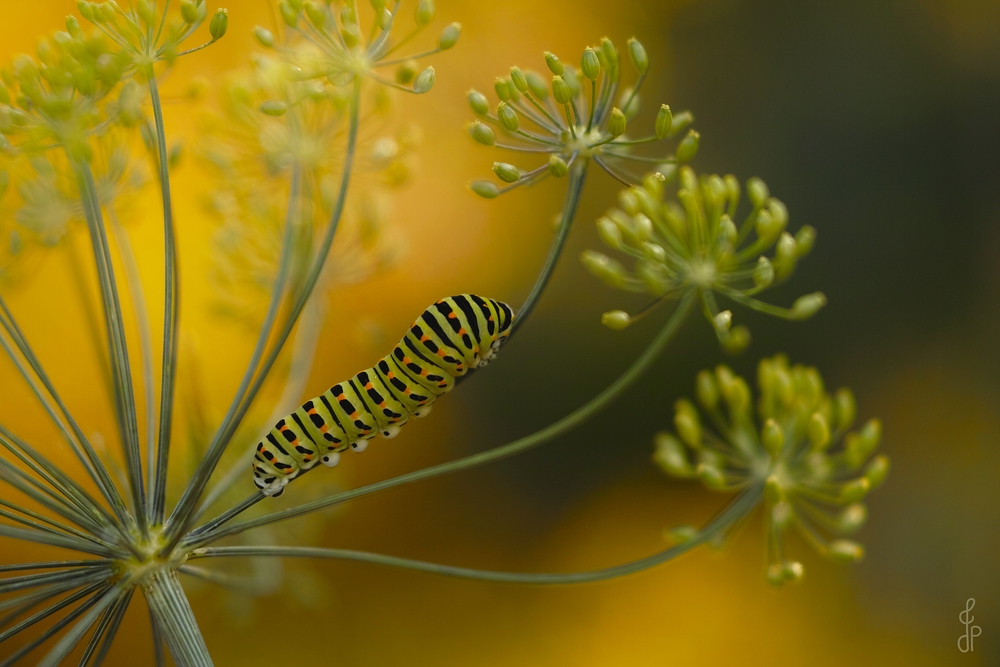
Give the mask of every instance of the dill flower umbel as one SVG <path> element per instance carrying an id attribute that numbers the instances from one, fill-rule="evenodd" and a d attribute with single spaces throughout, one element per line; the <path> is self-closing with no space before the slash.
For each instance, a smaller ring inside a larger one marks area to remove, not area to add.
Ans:
<path id="1" fill-rule="evenodd" d="M 516 187 L 537 182 L 550 175 L 559 178 L 564 177 L 575 163 L 581 172 L 591 160 L 613 177 L 628 186 L 639 181 L 629 170 L 628 163 L 663 163 L 665 170 L 692 159 L 698 150 L 699 134 L 691 129 L 681 140 L 674 155 L 644 156 L 634 152 L 640 145 L 678 137 L 693 123 L 693 115 L 687 111 L 674 115 L 666 104 L 660 106 L 651 135 L 639 138 L 630 137 L 629 130 L 640 109 L 639 91 L 649 71 L 649 60 L 643 45 L 633 38 L 628 41 L 628 56 L 638 74 L 636 84 L 621 90 L 622 58 L 612 41 L 605 36 L 597 47 L 586 47 L 581 58 L 579 70 L 549 52 L 544 53 L 545 64 L 551 74 L 550 81 L 533 71 L 511 66 L 509 76 L 497 78 L 493 89 L 500 102 L 492 111 L 486 95 L 471 89 L 467 96 L 471 109 L 480 118 L 469 126 L 470 135 L 477 143 L 520 152 L 547 155 L 547 161 L 527 171 L 507 162 L 494 162 L 493 172 L 506 185 L 502 188 L 487 180 L 474 181 L 470 186 L 475 193 L 485 198 L 493 198 Z M 497 132 L 505 139 L 498 143 Z"/>
<path id="2" fill-rule="evenodd" d="M 620 193 L 618 205 L 597 221 L 599 235 L 606 246 L 633 258 L 633 268 L 630 272 L 618 259 L 587 249 L 580 258 L 591 273 L 613 288 L 652 295 L 656 300 L 634 316 L 620 310 L 604 313 L 603 322 L 612 329 L 623 329 L 661 304 L 694 288 L 699 292 L 704 312 L 724 348 L 733 354 L 744 350 L 751 340 L 746 326 L 732 326 L 732 311 L 719 309 L 716 295 L 761 312 L 794 321 L 809 318 L 825 305 L 825 296 L 818 292 L 799 297 L 790 308 L 782 308 L 757 300 L 755 296 L 789 278 L 799 260 L 811 251 L 817 232 L 809 225 L 801 227 L 794 236 L 786 230 L 789 218 L 786 206 L 770 194 L 766 184 L 756 177 L 746 182 L 746 191 L 751 207 L 738 226 L 736 221 L 741 199 L 741 186 L 735 176 L 699 175 L 686 165 L 677 172 L 671 169 L 650 173 L 640 186 L 633 186 Z M 668 198 L 668 185 L 676 177 L 678 181 L 676 191 Z"/>
<path id="3" fill-rule="evenodd" d="M 775 585 L 802 579 L 803 564 L 788 559 L 785 542 L 786 532 L 793 528 L 822 555 L 840 562 L 856 562 L 865 555 L 862 545 L 843 537 L 857 531 L 868 518 L 863 498 L 884 481 L 889 469 L 888 457 L 874 454 L 881 438 L 881 422 L 872 418 L 855 431 L 856 406 L 852 392 L 843 388 L 829 395 L 817 369 L 800 365 L 790 366 L 786 357 L 780 355 L 760 361 L 758 372 L 759 397 L 755 408 L 748 384 L 725 366 L 698 374 L 695 395 L 710 424 L 705 424 L 695 404 L 685 399 L 676 402 L 674 422 L 676 435 L 665 432 L 656 434 L 654 460 L 671 478 L 698 479 L 710 490 L 726 492 L 763 484 L 768 547 L 768 580 Z M 686 530 L 677 530 L 674 535 L 684 535 Z"/>

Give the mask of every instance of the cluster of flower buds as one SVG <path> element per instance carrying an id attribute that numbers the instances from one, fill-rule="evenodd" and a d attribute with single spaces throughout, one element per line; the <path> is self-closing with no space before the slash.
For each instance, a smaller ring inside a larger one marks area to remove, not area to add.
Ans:
<path id="1" fill-rule="evenodd" d="M 8 147 L 34 152 L 56 145 L 63 146 L 81 157 L 89 157 L 86 138 L 101 122 L 98 106 L 120 82 L 128 61 L 109 47 L 108 40 L 99 35 L 86 36 L 73 16 L 66 18 L 67 30 L 54 33 L 51 37 L 38 40 L 37 59 L 26 55 L 17 56 L 11 64 L 0 68 L 0 131 Z"/>
<path id="2" fill-rule="evenodd" d="M 744 325 L 732 326 L 732 311 L 718 308 L 715 294 L 764 313 L 792 320 L 808 319 L 826 304 L 825 296 L 818 292 L 799 297 L 789 309 L 758 301 L 754 296 L 790 277 L 798 261 L 812 249 L 816 230 L 803 225 L 794 236 L 786 230 L 789 215 L 783 202 L 771 196 L 765 183 L 756 177 L 745 183 L 750 209 L 739 225 L 735 222 L 741 198 L 741 186 L 735 176 L 700 175 L 686 165 L 677 170 L 671 166 L 646 176 L 641 186 L 632 186 L 620 192 L 619 205 L 597 221 L 599 236 L 607 247 L 633 257 L 635 267 L 630 272 L 616 259 L 590 249 L 582 254 L 582 262 L 594 275 L 613 288 L 653 295 L 656 301 L 635 316 L 620 310 L 604 313 L 603 322 L 612 329 L 623 329 L 664 301 L 697 288 L 707 316 L 724 348 L 735 355 L 747 347 L 751 335 Z M 674 197 L 666 197 L 667 188 L 675 178 L 678 182 Z"/>
<path id="3" fill-rule="evenodd" d="M 509 76 L 496 78 L 494 89 L 499 103 L 492 110 L 486 96 L 475 90 L 468 91 L 468 103 L 478 119 L 468 127 L 472 138 L 480 144 L 528 153 L 548 154 L 548 161 L 528 172 L 506 162 L 495 162 L 492 171 L 505 187 L 488 180 L 473 181 L 470 186 L 475 193 L 485 198 L 492 198 L 517 186 L 536 182 L 549 175 L 563 177 L 576 162 L 581 170 L 592 160 L 626 186 L 640 181 L 627 168 L 628 163 L 651 163 L 674 167 L 693 158 L 698 150 L 699 134 L 691 129 L 680 141 L 673 155 L 647 156 L 636 154 L 634 150 L 642 145 L 679 137 L 693 122 L 692 114 L 686 111 L 674 115 L 666 104 L 660 106 L 651 135 L 637 138 L 630 137 L 629 130 L 640 109 L 639 91 L 649 71 L 649 60 L 643 45 L 633 38 L 627 42 L 629 58 L 638 75 L 634 85 L 620 90 L 622 68 L 620 54 L 610 39 L 604 37 L 598 46 L 585 48 L 578 69 L 549 52 L 544 53 L 545 64 L 551 75 L 550 80 L 532 71 L 511 66 Z M 498 143 L 498 133 L 505 139 Z"/>
<path id="4" fill-rule="evenodd" d="M 342 86 L 366 77 L 392 88 L 418 94 L 426 93 L 432 88 L 435 78 L 434 68 L 429 66 L 420 71 L 417 60 L 454 47 L 460 36 L 460 24 L 452 23 L 443 30 L 435 48 L 403 57 L 390 57 L 398 48 L 418 35 L 433 20 L 435 13 L 433 0 L 419 0 L 414 13 L 414 30 L 394 43 L 390 36 L 402 1 L 371 0 L 372 15 L 370 28 L 366 30 L 362 25 L 361 13 L 356 0 L 347 0 L 341 3 L 315 0 L 280 0 L 278 7 L 284 24 L 320 49 L 324 60 L 314 69 L 302 69 L 298 74 L 305 79 L 325 78 L 335 85 Z M 253 30 L 254 37 L 262 47 L 281 50 L 286 48 L 271 31 L 259 26 Z M 381 68 L 395 67 L 395 75 L 391 79 L 379 72 Z"/>
<path id="5" fill-rule="evenodd" d="M 158 7 L 156 0 L 137 0 L 128 3 L 127 9 L 123 9 L 113 0 L 102 2 L 90 2 L 86 0 L 78 0 L 77 7 L 80 14 L 84 19 L 92 23 L 118 46 L 130 65 L 142 76 L 149 78 L 154 75 L 153 67 L 156 62 L 163 61 L 170 64 L 179 56 L 199 50 L 219 40 L 226 34 L 228 27 L 228 10 L 219 8 L 209 22 L 210 41 L 200 46 L 183 52 L 179 51 L 180 45 L 194 33 L 208 18 L 208 10 L 205 0 L 181 0 L 175 12 L 169 13 L 169 0 L 165 0 L 163 8 Z"/>
<path id="6" fill-rule="evenodd" d="M 759 395 L 755 412 L 749 385 L 725 366 L 699 373 L 696 382 L 696 397 L 714 429 L 706 426 L 693 402 L 683 399 L 676 402 L 674 422 L 676 435 L 665 432 L 656 434 L 654 460 L 671 478 L 697 478 L 711 491 L 730 491 L 763 484 L 768 538 L 768 580 L 775 585 L 802 579 L 803 564 L 785 558 L 785 531 L 793 527 L 823 555 L 845 563 L 862 559 L 864 548 L 856 542 L 842 537 L 858 530 L 867 518 L 867 507 L 861 502 L 868 492 L 882 484 L 889 470 L 889 459 L 883 455 L 873 455 L 879 444 L 882 424 L 874 419 L 851 431 L 857 414 L 853 394 L 846 388 L 829 395 L 817 369 L 800 365 L 790 366 L 783 354 L 760 361 L 758 373 Z M 671 531 L 676 538 L 692 532 L 687 527 Z"/>

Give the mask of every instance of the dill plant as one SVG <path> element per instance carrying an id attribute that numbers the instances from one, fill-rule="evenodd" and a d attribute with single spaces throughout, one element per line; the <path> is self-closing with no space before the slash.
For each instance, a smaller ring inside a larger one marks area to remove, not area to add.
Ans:
<path id="1" fill-rule="evenodd" d="M 601 570 L 562 574 L 491 572 L 351 550 L 219 541 L 394 487 L 478 466 L 534 448 L 579 425 L 615 400 L 648 368 L 695 309 L 703 311 L 724 350 L 738 354 L 749 344 L 749 333 L 717 299 L 793 321 L 813 316 L 826 303 L 822 293 L 801 296 L 788 309 L 758 300 L 759 294 L 788 279 L 816 239 L 811 226 L 788 232 L 788 211 L 759 178 L 746 181 L 749 209 L 740 216 L 743 188 L 736 176 L 698 175 L 689 165 L 701 141 L 692 114 L 661 105 L 649 131 L 636 130 L 641 88 L 651 68 L 641 43 L 629 39 L 624 57 L 609 38 L 583 51 L 578 68 L 547 52 L 543 59 L 551 77 L 515 67 L 494 82 L 495 106 L 477 90 L 467 95 L 476 119 L 468 128 L 475 142 L 541 162 L 528 170 L 497 159 L 492 170 L 503 186 L 487 180 L 472 182 L 471 190 L 488 199 L 546 178 L 567 179 L 565 202 L 552 248 L 514 325 L 524 326 L 562 254 L 591 165 L 625 185 L 616 205 L 597 221 L 599 236 L 613 255 L 587 250 L 581 261 L 612 289 L 648 294 L 653 302 L 639 313 L 605 312 L 603 324 L 618 331 L 664 304 L 674 310 L 647 348 L 620 377 L 589 402 L 544 429 L 497 448 L 248 519 L 238 517 L 265 497 L 257 491 L 203 521 L 216 502 L 228 498 L 246 459 L 209 486 L 251 405 L 317 288 L 329 287 L 325 272 L 354 181 L 367 170 L 357 154 L 364 94 L 377 110 L 388 87 L 419 95 L 431 91 L 436 73 L 418 60 L 457 45 L 459 24 L 444 27 L 434 47 L 408 56 L 397 52 L 435 19 L 431 0 L 414 4 L 410 30 L 395 34 L 402 3 L 372 0 L 370 8 L 353 3 L 278 2 L 282 31 L 253 30 L 263 52 L 249 78 L 232 84 L 229 130 L 262 139 L 245 154 L 211 148 L 205 153 L 230 183 L 229 226 L 237 235 L 260 223 L 268 299 L 254 351 L 229 409 L 193 469 L 186 472 L 176 504 L 168 506 L 178 343 L 179 285 L 168 146 L 157 79 L 173 62 L 223 39 L 229 24 L 225 8 L 209 16 L 205 0 L 118 3 L 79 1 L 76 6 L 88 29 L 71 15 L 64 30 L 39 43 L 38 57 L 21 56 L 1 70 L 0 121 L 5 160 L 30 159 L 39 177 L 21 188 L 21 223 L 43 235 L 76 215 L 85 220 L 99 282 L 106 360 L 125 478 L 116 481 L 114 457 L 96 447 L 67 408 L 8 306 L 0 299 L 0 343 L 81 464 L 88 478 L 82 482 L 8 426 L 0 424 L 0 478 L 8 487 L 0 499 L 0 537 L 75 551 L 74 559 L 4 565 L 0 588 L 0 646 L 36 625 L 42 633 L 4 656 L 2 665 L 14 664 L 47 642 L 41 665 L 58 665 L 82 645 L 81 666 L 103 662 L 137 591 L 149 606 L 156 664 L 169 653 L 183 667 L 213 664 L 178 574 L 209 575 L 192 563 L 204 558 L 301 557 L 363 561 L 470 579 L 531 584 L 571 584 L 613 578 L 658 565 L 704 542 L 717 542 L 763 505 L 769 537 L 767 579 L 775 584 L 802 579 L 802 565 L 785 554 L 784 531 L 795 526 L 820 552 L 842 562 L 861 559 L 862 546 L 843 537 L 859 527 L 868 515 L 861 498 L 885 479 L 889 459 L 874 455 L 882 429 L 876 420 L 850 432 L 857 411 L 849 390 L 828 394 L 817 371 L 776 358 L 761 361 L 756 416 L 748 384 L 723 366 L 697 377 L 696 394 L 711 427 L 689 400 L 676 403 L 675 434 L 656 435 L 654 460 L 670 477 L 698 479 L 712 491 L 737 492 L 731 504 L 700 530 L 682 525 L 669 531 L 676 543 L 657 554 Z M 165 258 L 162 356 L 156 369 L 143 297 L 115 204 L 128 162 L 115 144 L 119 132 L 139 126 L 147 139 L 161 196 Z M 127 346 L 122 301 L 127 292 L 139 319 L 141 360 L 137 374 Z M 263 168 L 284 186 L 258 193 L 247 165 Z M 626 59 L 636 74 L 633 86 L 622 86 Z M 115 274 L 114 249 L 125 267 L 125 284 Z M 208 29 L 204 43 L 185 48 L 186 40 Z M 144 386 L 145 405 L 139 409 L 136 374 Z"/>

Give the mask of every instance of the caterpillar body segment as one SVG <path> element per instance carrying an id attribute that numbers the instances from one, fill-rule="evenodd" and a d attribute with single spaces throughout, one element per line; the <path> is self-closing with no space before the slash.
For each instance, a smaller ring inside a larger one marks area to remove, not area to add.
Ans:
<path id="1" fill-rule="evenodd" d="M 463 294 L 441 299 L 422 313 L 391 352 L 374 365 L 310 400 L 279 421 L 257 444 L 253 464 L 254 484 L 267 496 L 279 496 L 290 481 L 319 463 L 332 467 L 340 461 L 340 453 L 350 448 L 359 453 L 365 449 L 369 440 L 377 435 L 392 439 L 410 418 L 427 416 L 435 400 L 454 388 L 455 379 L 488 363 L 497 353 L 510 332 L 514 317 L 512 309 L 504 303 L 470 294 Z"/>

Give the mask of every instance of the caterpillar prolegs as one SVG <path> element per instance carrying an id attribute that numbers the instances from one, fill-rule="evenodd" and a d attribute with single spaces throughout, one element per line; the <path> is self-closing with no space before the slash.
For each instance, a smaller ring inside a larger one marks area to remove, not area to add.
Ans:
<path id="1" fill-rule="evenodd" d="M 463 294 L 442 299 L 425 310 L 390 354 L 375 365 L 336 385 L 280 420 L 257 445 L 253 463 L 254 483 L 266 496 L 279 496 L 291 480 L 321 462 L 330 467 L 337 465 L 341 452 L 349 448 L 359 452 L 366 448 L 368 440 L 377 435 L 393 438 L 410 417 L 422 417 L 429 413 L 434 400 L 452 389 L 456 378 L 485 364 L 493 358 L 510 332 L 514 316 L 512 309 L 504 303 L 470 294 Z"/>

